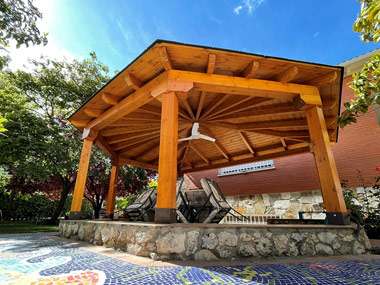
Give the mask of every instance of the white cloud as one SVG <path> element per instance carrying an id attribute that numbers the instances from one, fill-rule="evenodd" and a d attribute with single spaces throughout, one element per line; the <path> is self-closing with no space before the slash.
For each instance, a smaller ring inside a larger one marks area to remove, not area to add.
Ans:
<path id="1" fill-rule="evenodd" d="M 242 0 L 241 5 L 240 5 L 235 8 L 234 9 L 234 13 L 238 15 L 239 15 L 241 10 L 246 9 L 248 14 L 252 14 L 253 11 L 264 2 L 267 0 Z"/>
<path id="2" fill-rule="evenodd" d="M 313 38 L 316 38 L 319 34 L 319 32 L 315 32 L 313 36 Z"/>
<path id="3" fill-rule="evenodd" d="M 234 9 L 234 13 L 238 15 L 239 15 L 240 11 L 243 7 L 240 5 L 238 6 Z"/>
<path id="4" fill-rule="evenodd" d="M 218 19 L 213 17 L 209 17 L 209 20 L 214 22 L 220 25 L 222 24 L 221 20 Z"/>

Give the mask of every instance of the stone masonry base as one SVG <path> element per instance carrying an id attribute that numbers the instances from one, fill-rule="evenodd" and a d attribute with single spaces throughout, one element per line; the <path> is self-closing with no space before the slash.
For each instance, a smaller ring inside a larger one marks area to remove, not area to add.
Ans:
<path id="1" fill-rule="evenodd" d="M 304 225 L 237 225 L 231 224 L 227 225 L 215 224 L 168 224 L 170 225 L 97 220 L 65 220 L 60 223 L 59 228 L 60 236 L 120 250 L 125 251 L 133 255 L 149 257 L 155 260 L 206 260 L 252 258 L 263 258 L 271 256 L 302 256 L 364 254 L 370 249 L 370 243 L 363 229 L 358 235 L 354 233 L 354 226 Z"/>

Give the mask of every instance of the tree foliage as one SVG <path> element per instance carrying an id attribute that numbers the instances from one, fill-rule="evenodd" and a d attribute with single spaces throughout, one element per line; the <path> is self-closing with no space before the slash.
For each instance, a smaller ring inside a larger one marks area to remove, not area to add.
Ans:
<path id="1" fill-rule="evenodd" d="M 349 102 L 344 103 L 345 110 L 342 113 L 339 119 L 339 125 L 342 128 L 349 124 L 357 122 L 357 118 L 367 113 L 372 105 L 375 103 L 380 104 L 380 99 L 379 95 L 380 87 L 379 79 L 380 73 L 380 56 L 377 52 L 363 67 L 361 71 L 353 75 L 353 79 L 349 86 L 354 90 L 355 98 Z M 354 31 L 362 33 L 361 40 L 365 42 L 373 42 L 377 43 L 380 39 L 380 0 L 358 0 L 362 3 L 361 12 L 354 24 Z"/>
<path id="2" fill-rule="evenodd" d="M 33 4 L 33 0 L 0 0 L 0 45 L 3 46 L 8 45 L 10 40 L 12 39 L 16 41 L 16 46 L 26 45 L 27 47 L 31 44 L 36 45 L 42 44 L 47 45 L 47 34 L 41 34 L 41 33 L 36 24 L 37 20 L 42 18 L 42 15 L 39 11 Z"/>

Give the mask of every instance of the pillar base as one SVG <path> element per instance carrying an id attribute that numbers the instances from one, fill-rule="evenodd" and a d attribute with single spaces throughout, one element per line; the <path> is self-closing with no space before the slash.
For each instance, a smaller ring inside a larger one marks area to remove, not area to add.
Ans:
<path id="1" fill-rule="evenodd" d="M 327 220 L 328 220 L 328 224 L 333 225 L 350 225 L 350 216 L 348 212 L 326 212 Z"/>
<path id="2" fill-rule="evenodd" d="M 69 215 L 69 220 L 80 220 L 81 218 L 81 212 L 75 212 L 71 211 Z"/>
<path id="3" fill-rule="evenodd" d="M 166 208 L 156 208 L 155 213 L 155 223 L 160 223 L 165 224 L 176 223 L 176 209 Z"/>

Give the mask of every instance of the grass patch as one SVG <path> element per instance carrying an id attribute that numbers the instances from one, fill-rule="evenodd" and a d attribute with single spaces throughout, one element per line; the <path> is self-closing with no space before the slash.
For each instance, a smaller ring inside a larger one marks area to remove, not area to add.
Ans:
<path id="1" fill-rule="evenodd" d="M 30 233 L 47 232 L 51 232 L 58 231 L 58 225 L 36 225 L 33 221 L 27 222 L 29 221 L 25 221 L 19 222 L 16 221 L 12 222 L 0 222 L 0 234 L 5 234 L 26 233 Z"/>

